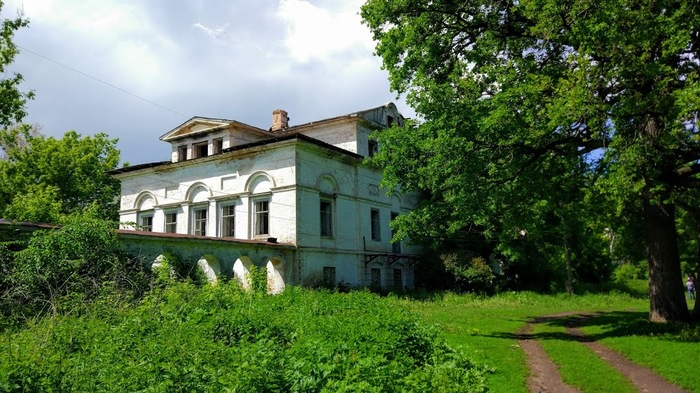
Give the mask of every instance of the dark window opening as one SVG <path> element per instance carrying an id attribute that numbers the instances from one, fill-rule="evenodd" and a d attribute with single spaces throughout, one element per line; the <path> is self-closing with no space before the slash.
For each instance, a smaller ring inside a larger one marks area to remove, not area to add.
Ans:
<path id="1" fill-rule="evenodd" d="M 183 161 L 187 160 L 187 146 L 179 146 L 178 149 L 178 161 Z"/>
<path id="2" fill-rule="evenodd" d="M 402 289 L 403 287 L 403 283 L 402 270 L 400 269 L 394 269 L 393 274 L 393 280 L 394 288 L 397 289 Z"/>
<path id="3" fill-rule="evenodd" d="M 333 218 L 332 201 L 326 200 L 321 200 L 320 205 L 320 235 L 326 237 L 333 237 Z"/>
<path id="4" fill-rule="evenodd" d="M 197 158 L 204 157 L 208 156 L 208 146 L 206 142 L 194 145 L 193 147 L 195 151 L 195 157 Z"/>
<path id="5" fill-rule="evenodd" d="M 213 154 L 217 154 L 222 152 L 221 151 L 223 150 L 223 138 L 218 138 L 213 140 Z"/>
<path id="6" fill-rule="evenodd" d="M 375 140 L 370 139 L 369 141 L 368 139 L 368 153 L 369 157 L 372 157 L 378 153 L 378 142 Z"/>
<path id="7" fill-rule="evenodd" d="M 380 241 L 381 239 L 380 224 L 380 217 L 379 210 L 375 209 L 371 209 L 371 239 L 374 241 Z"/>
<path id="8" fill-rule="evenodd" d="M 334 267 L 323 267 L 323 285 L 327 287 L 335 287 L 336 283 L 336 268 Z"/>

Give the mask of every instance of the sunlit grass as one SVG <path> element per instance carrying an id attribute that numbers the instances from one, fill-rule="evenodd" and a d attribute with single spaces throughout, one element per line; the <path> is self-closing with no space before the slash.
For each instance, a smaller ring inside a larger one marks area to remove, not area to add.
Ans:
<path id="1" fill-rule="evenodd" d="M 560 322 L 564 320 L 555 320 L 551 323 L 546 322 L 534 325 L 532 333 L 537 337 L 538 341 L 553 362 L 558 365 L 559 370 L 565 383 L 580 389 L 582 393 L 595 393 L 599 392 L 614 393 L 632 393 L 638 391 L 630 382 L 609 364 L 597 356 L 594 352 L 577 341 L 567 333 L 565 326 Z"/>
<path id="2" fill-rule="evenodd" d="M 439 325 L 445 339 L 451 345 L 462 348 L 475 360 L 494 368 L 494 372 L 486 377 L 492 392 L 527 392 L 526 382 L 529 370 L 523 353 L 518 344 L 516 333 L 528 321 L 538 316 L 567 311 L 606 311 L 631 309 L 644 310 L 647 306 L 645 299 L 634 298 L 622 293 L 575 295 L 542 295 L 529 292 L 508 292 L 491 297 L 482 297 L 471 295 L 459 295 L 448 293 L 434 295 L 430 300 L 416 301 L 403 301 L 405 306 L 422 316 L 425 321 Z M 600 375 L 600 386 L 606 382 Z"/>

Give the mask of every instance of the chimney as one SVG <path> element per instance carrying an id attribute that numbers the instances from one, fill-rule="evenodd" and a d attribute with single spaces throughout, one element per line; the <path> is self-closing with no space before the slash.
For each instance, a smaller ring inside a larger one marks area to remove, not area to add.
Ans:
<path id="1" fill-rule="evenodd" d="M 288 128 L 288 124 L 289 118 L 287 112 L 281 109 L 273 110 L 273 119 L 272 124 L 271 131 L 275 132 L 276 131 L 280 131 Z"/>

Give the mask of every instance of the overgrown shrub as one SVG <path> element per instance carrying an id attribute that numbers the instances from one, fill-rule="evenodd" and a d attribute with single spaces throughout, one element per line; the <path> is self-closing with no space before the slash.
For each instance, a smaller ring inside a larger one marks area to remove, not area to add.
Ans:
<path id="1" fill-rule="evenodd" d="M 110 222 L 83 216 L 76 216 L 66 225 L 58 229 L 34 232 L 26 249 L 13 254 L 14 260 L 8 273 L 6 294 L 9 300 L 15 307 L 14 314 L 24 316 L 40 315 L 49 312 L 54 315 L 61 310 L 68 310 L 95 299 L 104 286 L 112 286 L 129 295 L 141 296 L 147 288 L 147 279 L 140 263 L 134 259 L 128 257 Z"/>
<path id="2" fill-rule="evenodd" d="M 81 316 L 71 315 L 44 319 L 22 331 L 1 338 L 8 346 L 0 354 L 0 391 L 62 391 L 275 392 L 280 391 L 291 392 L 484 392 L 485 367 L 476 365 L 462 354 L 447 347 L 437 336 L 436 330 L 420 323 L 416 317 L 385 298 L 367 292 L 335 293 L 292 288 L 277 296 L 264 296 L 243 292 L 234 280 L 219 285 L 198 287 L 188 282 L 173 283 L 147 296 L 139 306 L 126 308 L 117 312 L 100 307 Z"/>
<path id="3" fill-rule="evenodd" d="M 476 256 L 472 256 L 465 252 L 453 252 L 455 253 L 442 254 L 440 257 L 447 270 L 451 272 L 455 275 L 456 282 L 460 289 L 463 290 L 481 293 L 490 293 L 494 292 L 494 279 L 496 278 L 492 270 L 484 258 Z"/>

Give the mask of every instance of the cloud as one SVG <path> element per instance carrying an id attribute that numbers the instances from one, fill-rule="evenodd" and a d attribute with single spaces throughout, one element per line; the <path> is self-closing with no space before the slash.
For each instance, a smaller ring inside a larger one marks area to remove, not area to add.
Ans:
<path id="1" fill-rule="evenodd" d="M 303 63 L 315 60 L 320 61 L 327 61 L 339 55 L 352 56 L 352 52 L 358 50 L 372 52 L 372 42 L 370 32 L 361 22 L 358 11 L 363 2 L 359 1 L 338 2 L 343 5 L 334 4 L 335 8 L 321 8 L 305 0 L 280 0 L 277 16 L 287 26 L 287 32 L 284 43 L 292 60 Z"/>
<path id="2" fill-rule="evenodd" d="M 198 29 L 204 32 L 208 36 L 212 38 L 218 38 L 226 32 L 229 26 L 228 22 L 222 26 L 212 28 L 205 26 L 198 22 L 192 25 L 193 28 Z"/>

